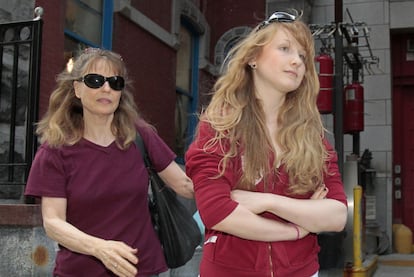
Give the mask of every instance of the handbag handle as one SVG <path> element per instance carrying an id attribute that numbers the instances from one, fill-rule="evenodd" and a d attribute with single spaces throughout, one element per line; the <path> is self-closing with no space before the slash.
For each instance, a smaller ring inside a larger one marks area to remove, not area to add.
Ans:
<path id="1" fill-rule="evenodd" d="M 141 154 L 145 164 L 145 166 L 147 169 L 149 174 L 152 174 L 151 169 L 154 170 L 153 172 L 155 173 L 155 171 L 153 168 L 152 163 L 150 159 L 147 151 L 143 140 L 141 136 L 137 130 L 136 135 L 135 143 L 141 152 Z"/>
<path id="2" fill-rule="evenodd" d="M 148 159 L 148 155 L 142 138 L 139 133 L 138 131 L 136 134 L 135 143 L 139 149 L 140 151 L 146 167 L 150 167 L 151 165 L 150 161 Z"/>

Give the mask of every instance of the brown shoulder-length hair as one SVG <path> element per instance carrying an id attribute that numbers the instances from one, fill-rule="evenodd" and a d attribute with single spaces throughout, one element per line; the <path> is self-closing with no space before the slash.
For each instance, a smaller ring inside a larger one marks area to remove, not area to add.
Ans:
<path id="1" fill-rule="evenodd" d="M 309 29 L 302 21 L 286 22 L 288 23 L 274 22 L 260 28 L 256 27 L 230 51 L 226 60 L 225 70 L 214 86 L 212 99 L 201 120 L 208 122 L 216 132 L 215 137 L 204 146 L 206 151 L 215 145 L 227 140 L 227 147 L 219 166 L 219 170 L 222 174 L 231 159 L 239 155 L 243 155 L 243 172 L 238 187 L 244 189 L 252 189 L 257 179 L 278 171 L 278 164 L 282 163 L 289 176 L 290 193 L 297 194 L 302 194 L 312 191 L 323 182 L 323 177 L 326 172 L 326 164 L 329 154 L 324 146 L 322 139 L 325 132 L 316 103 L 319 87 L 319 83 L 314 63 L 314 41 Z M 279 129 L 275 138 L 282 149 L 282 153 L 277 156 L 272 146 L 271 139 L 268 135 L 262 103 L 256 96 L 253 81 L 252 70 L 248 63 L 261 53 L 263 47 L 269 43 L 277 32 L 283 29 L 290 33 L 306 51 L 306 58 L 305 62 L 306 70 L 302 83 L 296 90 L 288 93 L 278 116 Z M 274 164 L 268 164 L 273 158 Z"/>
<path id="2" fill-rule="evenodd" d="M 126 81 L 126 85 L 122 92 L 119 105 L 115 112 L 111 127 L 112 132 L 116 137 L 116 142 L 119 148 L 123 149 L 127 148 L 130 143 L 134 141 L 136 134 L 136 129 L 135 125 L 139 117 L 131 90 L 126 67 L 120 55 L 108 50 L 93 48 L 86 48 L 79 56 L 74 59 L 72 71 L 66 69 L 57 76 L 57 86 L 50 96 L 48 109 L 47 112 L 37 125 L 36 133 L 39 135 L 41 143 L 47 142 L 52 147 L 58 147 L 64 145 L 72 145 L 78 142 L 82 137 L 84 132 L 83 111 L 81 101 L 75 95 L 73 82 L 79 79 L 92 70 L 93 70 L 97 63 L 103 61 L 105 65 L 112 69 L 114 73 L 123 77 Z"/>

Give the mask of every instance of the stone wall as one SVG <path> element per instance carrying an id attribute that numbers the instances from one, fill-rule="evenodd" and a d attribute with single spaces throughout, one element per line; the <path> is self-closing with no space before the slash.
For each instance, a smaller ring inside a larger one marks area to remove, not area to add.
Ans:
<path id="1" fill-rule="evenodd" d="M 19 276 L 24 277 L 28 276 L 39 277 L 45 277 L 52 276 L 56 251 L 56 244 L 46 236 L 43 228 L 39 226 L 37 227 L 27 227 L 0 225 L 0 276 L 4 277 L 15 276 Z"/>

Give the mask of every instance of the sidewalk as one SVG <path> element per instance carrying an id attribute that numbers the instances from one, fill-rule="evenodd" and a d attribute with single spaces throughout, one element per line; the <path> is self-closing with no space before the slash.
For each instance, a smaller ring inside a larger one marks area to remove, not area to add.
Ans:
<path id="1" fill-rule="evenodd" d="M 375 273 L 373 277 L 389 277 L 393 276 L 406 277 L 414 277 L 414 254 L 409 255 L 405 254 L 391 254 L 389 255 L 383 255 L 378 257 L 378 268 Z"/>
<path id="2" fill-rule="evenodd" d="M 414 277 L 414 254 L 409 255 L 401 254 L 390 254 L 388 255 L 382 255 L 378 256 L 377 268 L 374 273 L 372 277 L 392 277 L 396 276 L 401 277 Z M 321 270 L 319 277 L 344 277 L 343 269 L 328 269 L 326 270 Z"/>
<path id="3" fill-rule="evenodd" d="M 410 255 L 398 254 L 391 254 L 387 255 L 383 255 L 377 256 L 377 268 L 372 276 L 367 275 L 363 277 L 414 277 L 414 254 Z M 160 277 L 198 277 L 198 269 L 201 256 L 201 248 L 198 248 L 195 253 L 194 257 L 189 263 L 184 266 L 180 268 L 175 269 L 165 273 L 161 274 Z M 319 277 L 344 277 L 344 268 L 334 268 L 332 269 L 327 269 L 319 271 Z M 363 273 L 352 273 L 356 276 L 363 276 Z"/>

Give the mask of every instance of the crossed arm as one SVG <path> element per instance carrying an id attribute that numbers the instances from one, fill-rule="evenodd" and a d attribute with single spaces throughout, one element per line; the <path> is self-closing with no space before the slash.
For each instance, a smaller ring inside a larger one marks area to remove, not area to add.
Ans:
<path id="1" fill-rule="evenodd" d="M 315 192 L 310 199 L 296 199 L 273 194 L 238 190 L 232 191 L 231 198 L 240 204 L 224 219 L 212 227 L 212 229 L 228 233 L 247 239 L 262 241 L 271 241 L 294 240 L 305 237 L 311 232 L 315 233 L 325 231 L 338 231 L 342 230 L 346 222 L 347 210 L 346 206 L 342 203 L 336 200 L 330 199 L 324 199 L 328 191 L 323 187 L 319 187 Z M 265 218 L 258 214 L 268 211 L 274 214 L 281 218 L 285 219 L 288 223 Z"/>
<path id="2" fill-rule="evenodd" d="M 318 188 L 310 199 L 297 199 L 274 194 L 253 192 L 237 190 L 232 192 L 232 198 L 251 212 L 257 214 L 264 212 L 270 212 L 313 233 L 328 231 L 342 231 L 345 225 L 347 214 L 347 207 L 342 203 L 336 200 L 325 198 L 327 191 L 322 188 Z"/>

